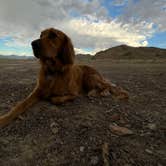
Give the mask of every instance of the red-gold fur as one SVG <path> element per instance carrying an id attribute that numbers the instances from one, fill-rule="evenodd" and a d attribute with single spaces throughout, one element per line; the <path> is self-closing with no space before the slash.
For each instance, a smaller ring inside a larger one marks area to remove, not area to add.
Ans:
<path id="1" fill-rule="evenodd" d="M 88 66 L 84 65 L 75 65 L 74 62 L 75 55 L 73 46 L 70 39 L 67 35 L 60 31 L 52 28 L 44 30 L 45 31 L 41 32 L 40 39 L 36 40 L 32 42 L 32 46 L 35 56 L 40 59 L 41 67 L 39 74 L 37 85 L 33 91 L 27 98 L 20 102 L 6 114 L 0 117 L 0 127 L 7 125 L 11 121 L 17 117 L 26 110 L 33 104 L 37 102 L 42 99 L 49 100 L 55 104 L 60 104 L 72 100 L 82 94 L 86 94 L 90 96 L 105 96 L 111 94 L 117 98 L 124 99 L 128 98 L 127 92 L 121 88 L 107 81 L 94 69 Z"/>

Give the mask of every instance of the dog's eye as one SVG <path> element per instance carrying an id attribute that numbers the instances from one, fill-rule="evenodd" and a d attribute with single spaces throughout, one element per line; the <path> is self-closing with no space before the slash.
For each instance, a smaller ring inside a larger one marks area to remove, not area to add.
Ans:
<path id="1" fill-rule="evenodd" d="M 54 32 L 50 32 L 48 35 L 49 40 L 50 39 L 53 39 L 57 37 L 57 36 Z"/>

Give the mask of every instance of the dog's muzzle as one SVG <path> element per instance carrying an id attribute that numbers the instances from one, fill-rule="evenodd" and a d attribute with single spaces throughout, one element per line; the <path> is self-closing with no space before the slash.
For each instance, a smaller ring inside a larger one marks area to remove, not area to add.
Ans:
<path id="1" fill-rule="evenodd" d="M 41 44 L 40 39 L 36 39 L 38 40 L 31 41 L 33 42 L 31 43 L 34 54 L 37 58 L 40 58 L 40 54 Z"/>

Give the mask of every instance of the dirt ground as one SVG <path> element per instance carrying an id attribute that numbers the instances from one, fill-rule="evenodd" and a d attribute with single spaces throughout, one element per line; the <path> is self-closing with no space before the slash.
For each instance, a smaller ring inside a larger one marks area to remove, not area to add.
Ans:
<path id="1" fill-rule="evenodd" d="M 89 165 L 106 166 L 166 166 L 166 63 L 148 62 L 111 62 L 111 60 L 93 60 L 88 62 L 91 65 L 96 67 L 99 71 L 113 82 L 125 88 L 130 94 L 130 98 L 128 102 L 114 100 L 111 96 L 107 97 L 89 98 L 85 96 L 76 99 L 75 101 L 58 106 L 53 105 L 50 103 L 43 101 L 35 105 L 19 118 L 6 127 L 0 130 L 0 166 L 91 166 Z M 0 115 L 6 113 L 16 102 L 21 100 L 31 92 L 35 85 L 37 75 L 39 66 L 36 60 L 0 60 Z"/>

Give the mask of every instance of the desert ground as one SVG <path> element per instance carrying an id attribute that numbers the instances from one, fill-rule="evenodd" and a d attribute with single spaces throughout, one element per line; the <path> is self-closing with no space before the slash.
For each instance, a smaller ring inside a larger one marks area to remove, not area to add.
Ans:
<path id="1" fill-rule="evenodd" d="M 79 97 L 75 101 L 56 106 L 45 101 L 41 101 L 33 106 L 26 112 L 6 127 L 0 129 L 0 166 L 88 166 L 92 165 L 101 166 L 166 166 L 166 62 L 162 61 L 137 61 L 133 60 L 115 61 L 108 59 L 100 60 L 90 60 L 81 62 L 93 66 L 97 69 L 106 77 L 113 82 L 128 90 L 130 97 L 128 101 L 118 101 L 110 96 L 106 97 L 97 97 L 89 98 L 86 96 Z M 39 64 L 37 60 L 6 60 L 0 60 L 0 115 L 4 114 L 9 111 L 12 106 L 17 102 L 25 98 L 32 90 L 35 86 L 37 75 L 39 68 Z"/>

